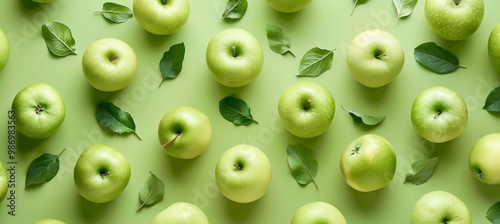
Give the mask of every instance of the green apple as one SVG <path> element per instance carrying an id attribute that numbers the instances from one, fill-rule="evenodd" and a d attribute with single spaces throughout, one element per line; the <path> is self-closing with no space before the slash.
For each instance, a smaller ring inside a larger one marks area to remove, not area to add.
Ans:
<path id="1" fill-rule="evenodd" d="M 137 70 L 137 60 L 135 52 L 128 44 L 121 40 L 114 38 L 105 38 L 96 41 L 89 45 L 82 56 L 82 62 L 83 72 L 89 83 L 95 88 L 101 91 L 108 92 L 116 91 L 124 88 L 130 84 L 134 78 Z"/>
<path id="2" fill-rule="evenodd" d="M 311 202 L 304 205 L 297 209 L 292 218 L 291 224 L 345 224 L 347 223 L 343 215 L 337 208 L 330 204 L 325 202 L 318 201 L 314 202 Z"/>
<path id="3" fill-rule="evenodd" d="M 0 162 L 0 203 L 4 200 L 8 191 L 8 175 L 6 170 L 1 161 Z"/>
<path id="4" fill-rule="evenodd" d="M 215 171 L 216 183 L 221 193 L 230 200 L 240 203 L 249 203 L 257 200 L 267 193 L 271 182 L 271 164 L 265 153 L 264 153 L 258 148 L 254 146 L 243 144 L 239 144 L 225 151 L 217 162 Z"/>
<path id="5" fill-rule="evenodd" d="M 312 0 L 266 0 L 269 6 L 274 9 L 280 12 L 286 13 L 290 13 L 297 12 L 305 8 Z"/>
<path id="6" fill-rule="evenodd" d="M 263 51 L 260 43 L 252 34 L 245 30 L 237 28 L 228 28 L 214 35 L 209 42 L 206 51 L 206 60 L 208 67 L 216 81 L 225 86 L 230 87 L 241 87 L 247 85 L 257 78 L 261 71 L 263 66 L 264 59 Z"/>
<path id="7" fill-rule="evenodd" d="M 436 86 L 427 89 L 421 92 L 414 100 L 411 110 L 411 120 L 414 127 L 418 134 L 428 141 L 435 143 L 440 143 L 449 141 L 461 135 L 464 131 L 468 122 L 468 110 L 465 100 L 456 92 L 446 87 Z"/>
<path id="8" fill-rule="evenodd" d="M 496 71 L 500 73 L 500 23 L 497 23 L 491 32 L 489 37 L 488 44 L 488 53 L 490 62 L 493 66 Z"/>
<path id="9" fill-rule="evenodd" d="M 64 222 L 59 220 L 53 219 L 44 219 L 42 220 L 37 221 L 33 224 L 67 224 Z"/>
<path id="10" fill-rule="evenodd" d="M 193 204 L 185 202 L 177 202 L 172 204 L 162 211 L 157 214 L 152 220 L 151 224 L 208 224 L 209 222 L 207 217 L 203 211 L 200 208 Z"/>
<path id="11" fill-rule="evenodd" d="M 30 138 L 39 139 L 45 139 L 53 135 L 57 131 L 64 121 L 66 114 L 65 102 L 59 92 L 54 88 L 48 84 L 44 83 L 33 83 L 20 90 L 15 97 L 12 103 L 12 108 L 16 113 L 16 125 L 18 132 Z"/>
<path id="12" fill-rule="evenodd" d="M 328 89 L 320 83 L 309 80 L 303 80 L 297 82 L 286 88 L 279 99 L 278 106 L 278 111 L 280 119 L 287 130 L 295 136 L 303 138 L 310 138 L 318 136 L 327 131 L 333 119 L 335 111 L 335 103 L 334 98 Z"/>
<path id="13" fill-rule="evenodd" d="M 373 134 L 366 134 L 356 139 L 349 144 L 343 153 L 340 159 L 340 166 L 341 172 L 346 182 L 353 188 L 358 191 L 365 192 L 371 192 L 382 188 L 388 185 L 393 178 L 395 173 L 397 162 L 396 156 L 392 144 L 381 136 Z"/>
<path id="14" fill-rule="evenodd" d="M 8 39 L 6 35 L 3 31 L 4 30 L 0 29 L 0 71 L 5 67 L 8 61 L 10 54 L 10 44 Z"/>
<path id="15" fill-rule="evenodd" d="M 176 33 L 180 28 L 184 26 L 188 19 L 190 12 L 190 7 L 189 0 L 133 0 L 133 13 L 139 24 L 147 31 L 156 35 L 170 35 Z"/>
<path id="16" fill-rule="evenodd" d="M 109 202 L 117 198 L 126 187 L 129 181 L 131 174 L 131 170 L 129 162 L 125 156 L 113 147 L 102 144 L 93 144 L 84 150 L 79 157 L 74 168 L 74 181 L 78 192 L 81 196 L 89 201 L 96 203 L 102 203 Z"/>
<path id="17" fill-rule="evenodd" d="M 347 49 L 346 56 L 346 60 L 350 73 L 354 79 L 363 85 L 372 88 L 382 87 L 393 81 L 401 71 L 403 67 L 405 59 L 403 48 L 397 38 L 391 34 L 385 31 L 377 29 L 365 31 L 359 34 L 352 40 Z"/>
<path id="18" fill-rule="evenodd" d="M 492 185 L 496 185 L 500 184 L 500 164 L 497 159 L 500 158 L 500 133 L 493 133 L 482 137 L 475 143 L 470 153 L 469 158 L 469 166 L 472 173 L 478 180 L 484 183 Z"/>
<path id="19" fill-rule="evenodd" d="M 434 32 L 441 38 L 446 40 L 455 41 L 465 40 L 469 37 L 478 29 L 482 22 L 484 15 L 484 5 L 483 0 L 426 0 L 424 10 L 425 17 L 427 22 Z"/>
<path id="20" fill-rule="evenodd" d="M 212 136 L 212 129 L 210 120 L 204 113 L 194 108 L 186 106 L 182 106 L 173 109 L 164 114 L 160 121 L 158 129 L 158 137 L 161 145 L 170 156 L 181 159 L 191 159 L 196 157 L 203 153 L 209 144 Z"/>
<path id="21" fill-rule="evenodd" d="M 432 223 L 463 224 L 471 224 L 472 222 L 468 207 L 456 196 L 446 191 L 436 190 L 425 194 L 417 201 L 414 207 L 411 218 L 411 224 L 428 224 Z"/>

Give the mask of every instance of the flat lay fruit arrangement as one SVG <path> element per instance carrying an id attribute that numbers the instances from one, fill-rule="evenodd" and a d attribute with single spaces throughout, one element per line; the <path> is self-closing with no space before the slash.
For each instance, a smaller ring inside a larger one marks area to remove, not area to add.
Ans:
<path id="1" fill-rule="evenodd" d="M 106 1 L 20 0 L 2 2 L 0 9 L 0 82 L 2 119 L 0 161 L 0 223 L 34 223 L 43 224 L 80 223 L 287 223 L 297 224 L 320 223 L 500 223 L 500 87 L 500 15 L 496 11 L 500 2 L 478 0 L 258 0 L 126 0 Z"/>

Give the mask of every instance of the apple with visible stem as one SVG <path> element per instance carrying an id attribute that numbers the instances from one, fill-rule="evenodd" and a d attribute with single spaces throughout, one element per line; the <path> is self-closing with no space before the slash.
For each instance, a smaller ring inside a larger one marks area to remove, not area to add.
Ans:
<path id="1" fill-rule="evenodd" d="M 427 22 L 432 29 L 440 38 L 451 41 L 458 41 L 467 39 L 478 29 L 482 22 L 484 15 L 484 4 L 483 0 L 426 0 L 424 10 L 425 17 Z"/>
<path id="2" fill-rule="evenodd" d="M 266 0 L 266 1 L 270 7 L 277 11 L 285 13 L 291 13 L 300 11 L 306 7 L 312 0 Z"/>
<path id="3" fill-rule="evenodd" d="M 366 87 L 375 88 L 381 87 L 386 85 L 393 81 L 398 76 L 402 69 L 404 64 L 405 58 L 403 49 L 398 39 L 388 32 L 378 29 L 374 29 L 365 31 L 359 34 L 352 40 L 347 49 L 346 56 L 346 60 L 350 73 L 354 79 Z"/>
<path id="4" fill-rule="evenodd" d="M 334 206 L 328 203 L 320 201 L 314 201 L 316 202 L 311 202 L 304 205 L 297 209 L 292 218 L 290 224 L 318 224 L 322 223 L 327 224 L 345 224 L 347 223 L 342 213 Z"/>
<path id="5" fill-rule="evenodd" d="M 3 31 L 4 30 L 0 29 L 0 72 L 5 67 L 8 61 L 10 54 L 10 44 L 8 39 L 6 35 Z"/>
<path id="6" fill-rule="evenodd" d="M 469 167 L 473 175 L 480 181 L 484 183 L 492 185 L 496 185 L 500 184 L 500 164 L 497 159 L 500 158 L 500 133 L 493 133 L 484 136 L 478 140 L 476 142 L 472 148 L 469 157 Z"/>
<path id="7" fill-rule="evenodd" d="M 414 207 L 411 218 L 411 224 L 445 223 L 452 224 L 471 224 L 472 222 L 469 210 L 464 202 L 454 195 L 448 192 L 440 190 L 432 191 L 425 194 L 417 201 Z"/>
<path id="8" fill-rule="evenodd" d="M 488 53 L 490 62 L 493 66 L 496 71 L 500 73 L 500 23 L 499 23 L 495 25 L 495 26 L 492 30 L 489 37 L 488 42 Z"/>
<path id="9" fill-rule="evenodd" d="M 131 174 L 131 170 L 129 162 L 123 154 L 111 146 L 102 144 L 93 144 L 84 150 L 79 157 L 74 168 L 74 182 L 78 192 L 81 196 L 89 201 L 96 203 L 103 203 L 112 201 L 119 196 L 126 187 L 130 179 Z"/>
<path id="10" fill-rule="evenodd" d="M 176 33 L 179 29 L 185 25 L 189 17 L 190 11 L 190 7 L 189 0 L 133 0 L 133 12 L 136 19 L 141 26 L 147 31 L 156 35 L 170 35 Z"/>
<path id="11" fill-rule="evenodd" d="M 16 128 L 21 134 L 34 139 L 46 139 L 53 135 L 61 126 L 66 116 L 66 108 L 65 103 L 60 93 L 50 85 L 46 83 L 35 83 L 28 85 L 19 91 L 12 102 L 12 108 L 16 113 Z"/>
<path id="12" fill-rule="evenodd" d="M 194 108 L 186 106 L 182 106 L 173 109 L 164 114 L 160 121 L 158 129 L 158 136 L 160 143 L 165 151 L 172 157 L 182 159 L 191 159 L 196 157 L 205 151 L 209 144 L 212 136 L 212 129 L 210 120 L 204 113 Z"/>
<path id="13" fill-rule="evenodd" d="M 272 179 L 271 172 L 271 164 L 265 153 L 255 146 L 244 144 L 239 144 L 225 151 L 217 162 L 215 171 L 216 183 L 221 193 L 228 199 L 238 203 L 249 203 L 258 200 L 267 193 Z"/>
<path id="14" fill-rule="evenodd" d="M 388 140 L 381 136 L 373 134 L 366 134 L 354 140 L 347 146 L 340 159 L 340 166 L 341 172 L 346 182 L 354 189 L 361 192 L 371 192 L 382 188 L 388 185 L 393 178 L 395 173 L 397 162 L 396 155 L 392 146 Z"/>
<path id="15" fill-rule="evenodd" d="M 191 224 L 189 223 L 196 224 L 208 224 L 209 222 L 207 217 L 201 209 L 195 205 L 187 202 L 177 202 L 172 204 L 162 211 L 157 214 L 152 220 L 151 224 Z"/>
<path id="16" fill-rule="evenodd" d="M 309 138 L 316 137 L 327 131 L 333 119 L 335 111 L 335 101 L 333 96 L 329 90 L 326 87 L 319 83 L 311 80 L 303 80 L 297 82 L 286 88 L 279 98 L 278 107 L 279 116 L 283 124 L 288 131 L 294 135 L 301 138 Z"/>
<path id="17" fill-rule="evenodd" d="M 120 90 L 126 87 L 132 82 L 137 71 L 137 60 L 135 52 L 128 44 L 121 40 L 114 38 L 104 38 L 94 42 L 87 47 L 82 57 L 82 64 L 83 72 L 88 82 L 95 88 L 104 92 L 111 92 Z"/>
<path id="18" fill-rule="evenodd" d="M 44 220 L 39 220 L 34 223 L 35 224 L 67 224 L 64 222 L 59 220 L 53 219 L 42 219 Z"/>
<path id="19" fill-rule="evenodd" d="M 2 162 L 0 160 L 0 203 L 4 200 L 7 194 L 8 188 L 8 175 L 5 167 L 4 167 Z"/>
<path id="20" fill-rule="evenodd" d="M 418 134 L 428 141 L 435 143 L 440 143 L 449 141 L 461 135 L 464 131 L 468 122 L 468 111 L 466 102 L 458 93 L 446 87 L 436 86 L 427 89 L 421 92 L 414 100 L 411 110 L 411 120 L 414 127 Z"/>
<path id="21" fill-rule="evenodd" d="M 256 79 L 259 75 L 262 69 L 264 61 L 263 51 L 260 43 L 252 34 L 245 30 L 238 28 L 228 28 L 214 35 L 209 42 L 206 51 L 206 59 L 207 65 L 215 80 L 221 84 L 228 87 L 241 87 L 247 85 Z"/>

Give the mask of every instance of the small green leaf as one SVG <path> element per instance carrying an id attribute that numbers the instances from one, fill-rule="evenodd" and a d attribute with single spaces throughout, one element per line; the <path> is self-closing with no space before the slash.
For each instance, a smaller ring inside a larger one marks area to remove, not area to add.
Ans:
<path id="1" fill-rule="evenodd" d="M 111 22 L 118 23 L 122 23 L 133 17 L 133 13 L 131 9 L 125 6 L 116 3 L 110 2 L 104 2 L 103 6 L 101 11 L 96 11 L 96 13 L 101 13 L 103 17 L 107 20 Z"/>
<path id="2" fill-rule="evenodd" d="M 317 174 L 318 170 L 318 164 L 316 159 L 314 156 L 313 151 L 305 147 L 298 145 L 292 146 L 288 145 L 287 150 L 288 164 L 291 171 L 292 175 L 296 181 L 298 183 L 302 185 L 306 185 L 312 182 L 315 184 L 316 188 L 318 188 L 316 181 L 315 183 L 315 178 Z"/>
<path id="3" fill-rule="evenodd" d="M 450 73 L 454 71 L 459 68 L 464 68 L 459 65 L 459 61 L 457 57 L 449 51 L 445 50 L 439 46 L 438 46 L 433 42 L 428 42 L 422 44 L 418 46 L 414 49 L 414 56 L 417 62 L 421 63 L 425 67 L 434 72 L 440 74 Z"/>
<path id="4" fill-rule="evenodd" d="M 406 177 L 404 181 L 404 183 L 409 182 L 414 183 L 412 184 L 419 185 L 425 183 L 433 174 L 434 170 L 437 165 L 438 161 L 438 157 L 435 157 L 431 159 L 423 159 L 416 161 L 412 164 L 411 168 L 406 175 Z"/>
<path id="5" fill-rule="evenodd" d="M 173 79 L 177 77 L 180 73 L 182 70 L 183 63 L 185 52 L 185 46 L 183 42 L 179 43 L 172 46 L 171 46 L 169 50 L 165 52 L 164 53 L 162 58 L 159 64 L 160 70 L 160 71 L 163 78 L 161 83 L 160 81 L 160 87 L 162 83 L 162 82 L 167 79 Z"/>
<path id="6" fill-rule="evenodd" d="M 136 132 L 135 129 L 136 127 L 133 119 L 129 113 L 121 110 L 121 109 L 110 102 L 104 102 L 98 104 L 96 108 L 96 116 L 98 120 L 100 126 L 109 130 L 115 133 L 121 134 L 124 133 L 133 133 L 141 140 L 142 140 Z"/>
<path id="7" fill-rule="evenodd" d="M 59 158 L 66 149 L 63 149 L 59 155 L 52 155 L 54 154 L 45 153 L 31 162 L 30 167 L 29 165 L 27 176 L 26 175 L 25 189 L 34 184 L 39 184 L 47 182 L 53 179 L 58 172 L 60 164 L 59 163 Z"/>
<path id="8" fill-rule="evenodd" d="M 251 110 L 247 103 L 240 99 L 232 96 L 228 96 L 219 101 L 219 110 L 224 119 L 231 122 L 236 125 L 247 125 L 253 123 L 253 122 L 258 123 L 252 116 L 250 110 Z"/>
<path id="9" fill-rule="evenodd" d="M 229 0 L 223 13 L 221 19 L 236 20 L 238 20 L 242 18 L 246 12 L 247 8 L 248 8 L 248 4 L 247 0 Z"/>
<path id="10" fill-rule="evenodd" d="M 318 76 L 322 74 L 331 68 L 334 52 L 333 54 L 333 50 L 329 50 L 321 49 L 316 47 L 311 49 L 305 53 L 306 54 L 302 57 L 297 75 L 299 77 L 314 77 Z"/>
<path id="11" fill-rule="evenodd" d="M 386 115 L 378 116 L 366 115 L 356 111 L 352 110 L 346 110 L 342 105 L 342 107 L 344 110 L 345 111 L 349 113 L 349 114 L 352 118 L 354 122 L 359 123 L 363 123 L 363 124 L 371 126 L 376 125 L 382 122 L 386 117 Z"/>
<path id="12" fill-rule="evenodd" d="M 413 11 L 416 5 L 418 0 L 393 0 L 393 2 L 397 12 L 397 17 L 398 19 L 406 17 L 410 15 Z"/>
<path id="13" fill-rule="evenodd" d="M 267 37 L 271 50 L 274 52 L 282 55 L 288 52 L 293 56 L 296 57 L 290 49 L 290 42 L 288 37 L 284 34 L 283 30 L 279 27 L 274 25 L 266 24 L 266 29 Z"/>
<path id="14" fill-rule="evenodd" d="M 353 15 L 355 8 L 359 5 L 364 3 L 368 1 L 369 0 L 354 0 L 354 5 L 351 12 L 351 16 Z"/>
<path id="15" fill-rule="evenodd" d="M 150 171 L 150 175 L 146 182 L 143 185 L 140 190 L 138 194 L 139 198 L 139 201 L 141 204 L 137 210 L 137 211 L 141 210 L 144 206 L 151 206 L 158 203 L 159 202 L 163 199 L 164 195 L 165 187 L 163 181 L 151 172 Z"/>
<path id="16" fill-rule="evenodd" d="M 484 109 L 490 112 L 500 112 L 500 87 L 497 87 L 490 92 L 486 99 L 485 104 L 483 108 Z"/>
<path id="17" fill-rule="evenodd" d="M 485 216 L 492 224 L 500 224 L 500 202 L 496 202 L 489 208 Z"/>
<path id="18" fill-rule="evenodd" d="M 72 54 L 76 55 L 75 48 L 75 41 L 73 37 L 70 29 L 64 24 L 57 22 L 50 21 L 43 24 L 42 27 L 42 35 L 50 52 L 55 55 L 61 57 L 68 56 L 66 55 Z"/>

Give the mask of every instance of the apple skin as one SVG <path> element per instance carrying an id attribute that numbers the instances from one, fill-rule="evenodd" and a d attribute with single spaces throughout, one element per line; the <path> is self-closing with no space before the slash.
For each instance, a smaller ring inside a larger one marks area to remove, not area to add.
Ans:
<path id="1" fill-rule="evenodd" d="M 500 172 L 500 163 L 498 163 L 498 158 L 500 158 L 500 133 L 493 133 L 484 136 L 478 140 L 476 142 L 472 148 L 469 157 L 469 166 L 472 174 L 480 181 L 486 184 L 495 185 L 500 185 L 500 176 L 498 175 Z"/>
<path id="2" fill-rule="evenodd" d="M 347 146 L 340 159 L 340 166 L 341 172 L 346 182 L 354 189 L 361 192 L 371 192 L 382 188 L 388 185 L 393 178 L 395 173 L 397 162 L 396 156 L 392 144 L 381 136 L 373 134 L 366 134 L 354 140 Z"/>
<path id="3" fill-rule="evenodd" d="M 333 119 L 335 112 L 335 101 L 333 96 L 327 88 L 321 84 L 317 82 L 309 80 L 303 80 L 295 83 L 285 89 L 280 98 L 278 104 L 278 111 L 280 119 L 287 130 L 294 135 L 301 138 L 309 138 L 316 137 L 327 131 Z"/>
<path id="4" fill-rule="evenodd" d="M 141 26 L 147 31 L 156 35 L 170 35 L 176 33 L 179 29 L 185 25 L 189 17 L 190 11 L 190 7 L 189 0 L 166 0 L 164 5 L 161 0 L 133 0 L 133 12 L 135 17 Z"/>
<path id="5" fill-rule="evenodd" d="M 461 135 L 464 131 L 468 122 L 468 110 L 465 100 L 456 92 L 446 87 L 436 86 L 427 89 L 421 92 L 414 100 L 411 110 L 411 120 L 414 127 L 418 134 L 428 141 L 435 143 L 441 143 L 449 141 Z"/>
<path id="6" fill-rule="evenodd" d="M 2 162 L 0 160 L 0 203 L 4 200 L 8 191 L 8 175 L 5 167 L 4 167 Z"/>
<path id="7" fill-rule="evenodd" d="M 208 224 L 209 222 L 207 217 L 203 211 L 200 208 L 193 204 L 185 202 L 176 202 L 157 214 L 152 220 L 151 224 Z"/>
<path id="8" fill-rule="evenodd" d="M 499 23 L 495 25 L 495 26 L 492 30 L 489 37 L 488 42 L 488 53 L 490 62 L 493 66 L 496 72 L 500 72 L 500 23 Z"/>
<path id="9" fill-rule="evenodd" d="M 56 1 L 54 0 L 30 0 L 37 3 L 50 3 Z"/>
<path id="10" fill-rule="evenodd" d="M 96 203 L 104 203 L 109 202 L 117 198 L 126 187 L 129 181 L 131 174 L 131 170 L 128 159 L 121 153 L 112 147 L 104 144 L 95 144 L 90 146 L 83 151 L 78 159 L 74 168 L 74 181 L 78 192 L 81 196 L 89 201 Z"/>
<path id="11" fill-rule="evenodd" d="M 215 80 L 221 84 L 228 87 L 241 87 L 247 85 L 256 79 L 259 75 L 262 69 L 264 61 L 263 51 L 260 43 L 252 34 L 245 30 L 237 28 L 228 28 L 214 35 L 209 42 L 206 51 L 206 59 L 207 65 Z"/>
<path id="12" fill-rule="evenodd" d="M 57 131 L 64 121 L 66 114 L 66 108 L 64 100 L 58 91 L 47 83 L 35 83 L 28 85 L 19 91 L 12 102 L 12 108 L 16 113 L 16 123 L 17 131 L 22 134 L 30 138 L 37 139 L 45 139 L 50 137 Z"/>
<path id="13" fill-rule="evenodd" d="M 8 61 L 10 54 L 10 44 L 8 39 L 6 35 L 3 31 L 4 30 L 0 29 L 0 70 L 1 72 L 6 65 Z"/>
<path id="14" fill-rule="evenodd" d="M 390 83 L 398 76 L 402 69 L 404 64 L 405 58 L 403 49 L 398 39 L 391 34 L 385 31 L 377 29 L 371 29 L 363 32 L 357 35 L 351 42 L 347 49 L 346 56 L 346 60 L 350 73 L 354 79 L 364 86 L 372 88 L 376 88 L 384 86 Z"/>
<path id="15" fill-rule="evenodd" d="M 484 4 L 483 0 L 426 0 L 424 10 L 425 17 L 427 22 L 434 32 L 442 39 L 452 41 L 458 41 L 467 39 L 478 29 L 482 22 L 484 15 Z"/>
<path id="16" fill-rule="evenodd" d="M 59 220 L 53 219 L 44 219 L 42 220 L 37 221 L 33 224 L 67 224 L 64 222 Z"/>
<path id="17" fill-rule="evenodd" d="M 432 191 L 425 194 L 417 201 L 413 210 L 411 218 L 411 224 L 421 224 L 438 223 L 461 224 L 471 224 L 472 222 L 468 207 L 459 198 L 452 194 L 446 191 L 436 190 L 437 191 Z"/>
<path id="18" fill-rule="evenodd" d="M 334 206 L 328 203 L 320 201 L 314 201 L 316 202 L 311 202 L 304 205 L 297 209 L 292 218 L 290 224 L 347 224 L 345 218 L 341 212 Z"/>
<path id="19" fill-rule="evenodd" d="M 137 60 L 135 52 L 128 44 L 121 40 L 114 38 L 105 38 L 96 41 L 89 45 L 85 51 L 82 58 L 82 64 L 83 72 L 90 85 L 99 90 L 105 92 L 111 92 L 120 90 L 126 87 L 132 82 L 137 71 Z"/>
<path id="20" fill-rule="evenodd" d="M 306 7 L 312 0 L 266 0 L 266 1 L 270 7 L 277 11 L 285 13 L 291 13 L 300 11 Z"/>
<path id="21" fill-rule="evenodd" d="M 216 183 L 221 193 L 228 199 L 238 203 L 249 203 L 258 200 L 267 193 L 272 179 L 271 170 L 272 172 L 271 164 L 266 155 L 258 148 L 254 146 L 243 144 L 239 144 L 225 151 L 217 162 L 215 171 Z"/>
<path id="22" fill-rule="evenodd" d="M 176 158 L 183 159 L 191 159 L 196 157 L 203 153 L 209 144 L 212 136 L 212 129 L 210 120 L 204 113 L 194 108 L 186 106 L 182 106 L 173 109 L 164 114 L 160 121 L 158 129 L 158 136 L 160 143 L 169 156 Z"/>

